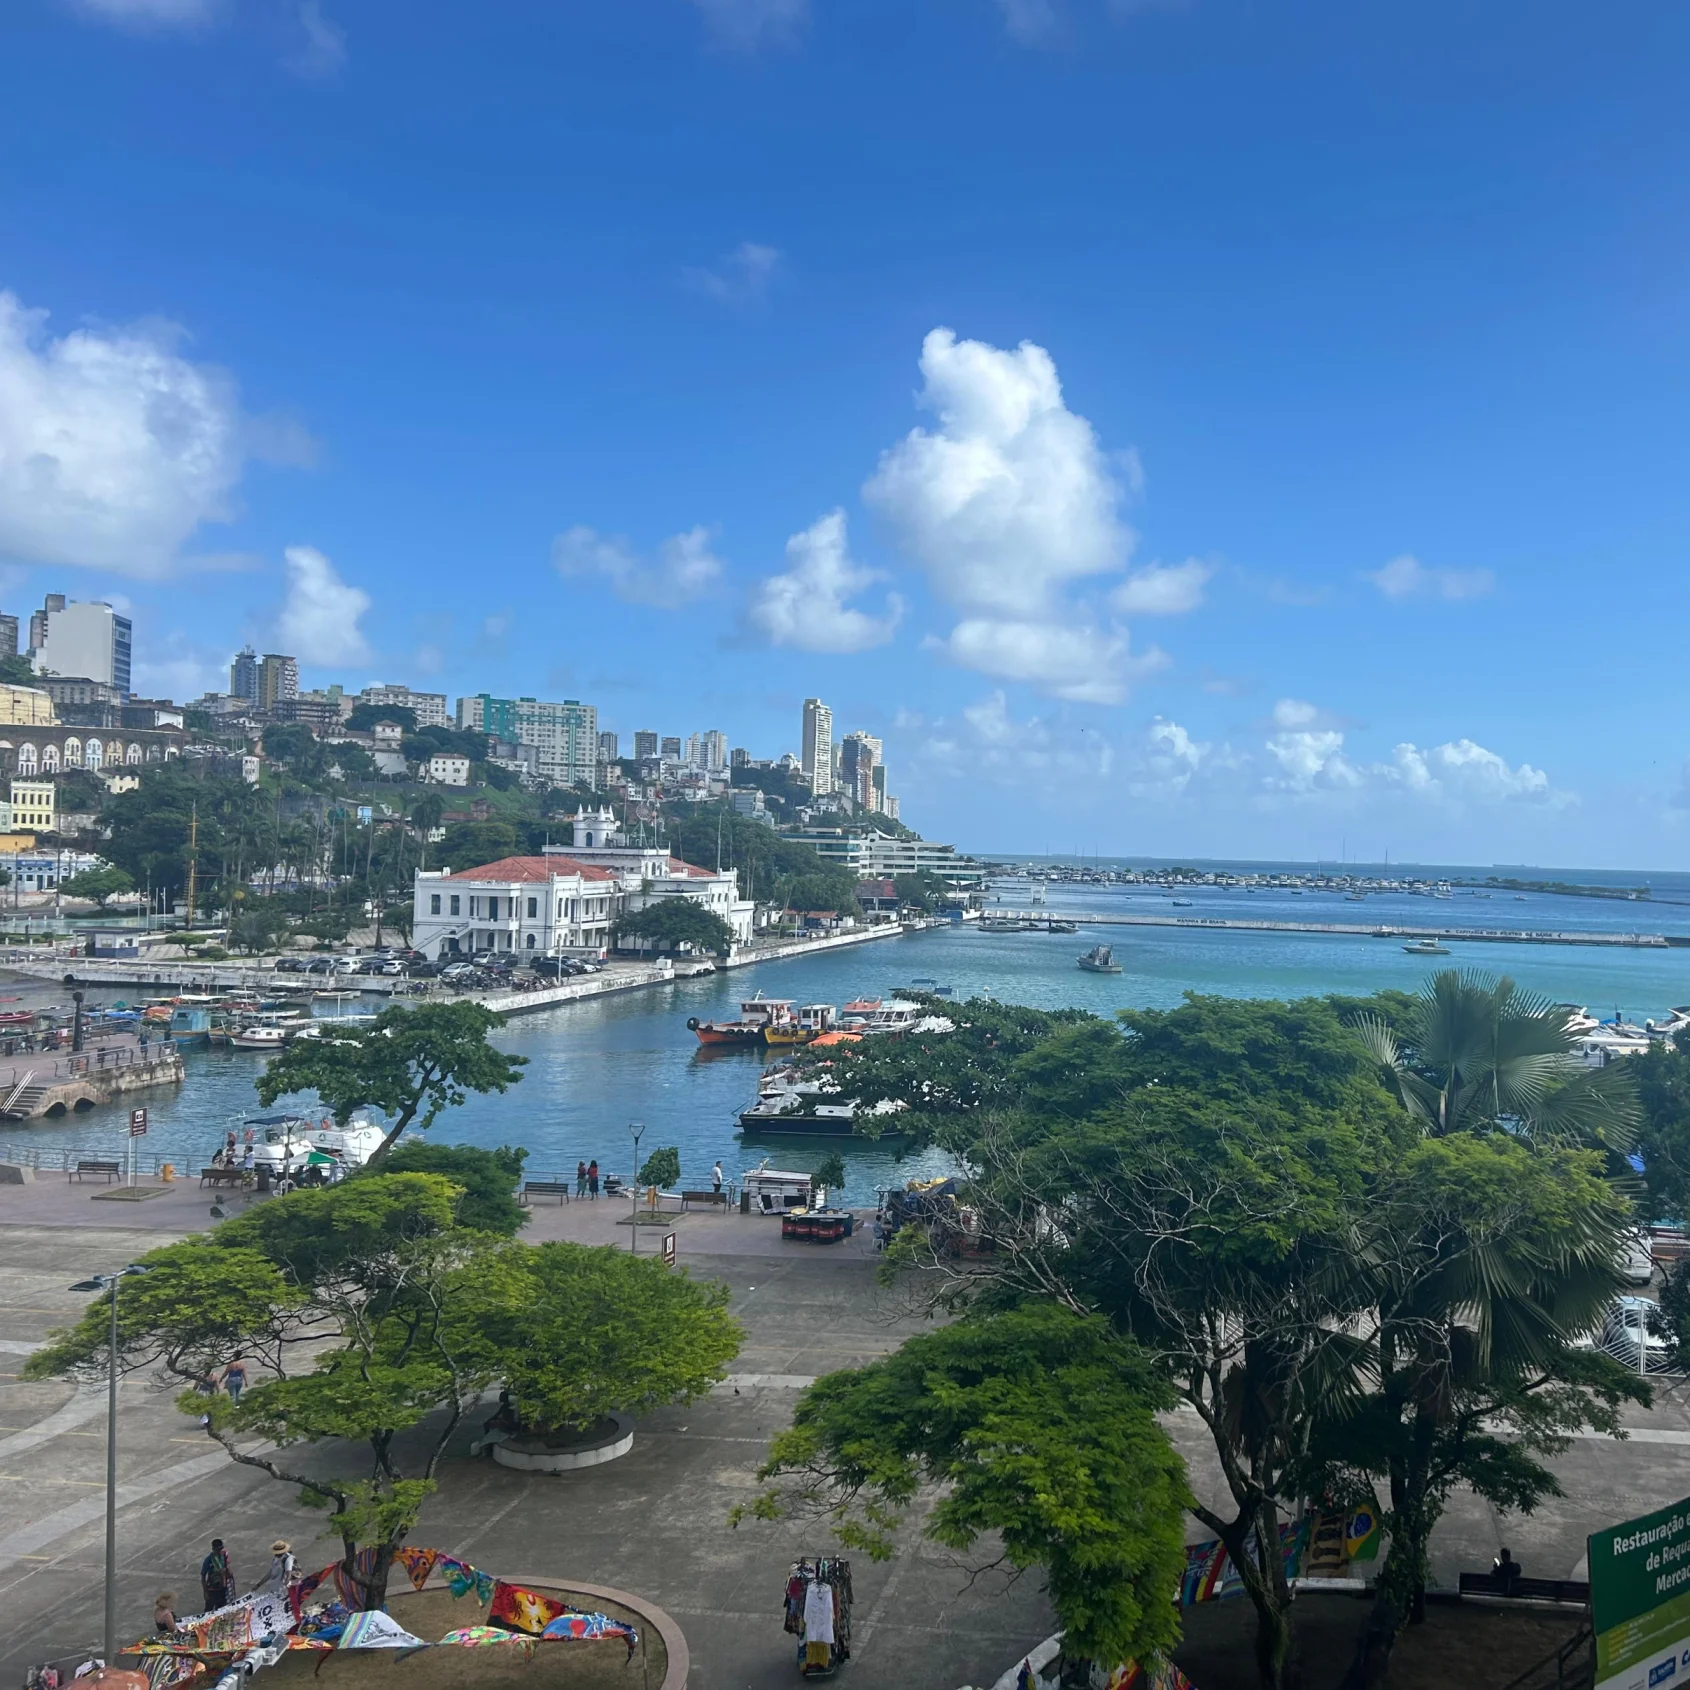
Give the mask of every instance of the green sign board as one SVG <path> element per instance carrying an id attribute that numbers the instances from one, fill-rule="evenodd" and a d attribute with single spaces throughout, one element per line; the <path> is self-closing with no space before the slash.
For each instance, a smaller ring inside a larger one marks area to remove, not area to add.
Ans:
<path id="1" fill-rule="evenodd" d="M 1690 1686 L 1690 1498 L 1657 1512 L 1611 1527 L 1588 1538 L 1588 1560 L 1596 1651 L 1595 1690 L 1680 1690 L 1680 1684 Z"/>

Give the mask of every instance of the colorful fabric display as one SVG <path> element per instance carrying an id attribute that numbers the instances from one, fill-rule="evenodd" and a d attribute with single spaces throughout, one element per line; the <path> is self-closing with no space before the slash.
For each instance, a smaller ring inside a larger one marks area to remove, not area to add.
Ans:
<path id="1" fill-rule="evenodd" d="M 562 1601 L 498 1580 L 494 1587 L 488 1617 L 489 1623 L 530 1635 L 540 1635 L 550 1621 L 569 1612 L 568 1605 Z"/>
<path id="2" fill-rule="evenodd" d="M 491 1625 L 480 1625 L 453 1629 L 440 1639 L 440 1644 L 472 1647 L 495 1646 L 517 1647 L 530 1654 L 538 1645 L 538 1640 Z"/>
<path id="3" fill-rule="evenodd" d="M 496 1581 L 491 1575 L 481 1572 L 457 1557 L 441 1554 L 436 1563 L 446 1578 L 451 1595 L 458 1598 L 474 1593 L 480 1603 L 491 1603 Z"/>
<path id="4" fill-rule="evenodd" d="M 600 1613 L 571 1612 L 560 1615 L 548 1622 L 541 1634 L 544 1640 L 591 1640 L 619 1638 L 625 1641 L 630 1660 L 638 1643 L 638 1632 L 633 1626 Z"/>
<path id="5" fill-rule="evenodd" d="M 1183 1607 L 1242 1593 L 1242 1580 L 1223 1545 L 1215 1539 L 1186 1547 L 1187 1564 L 1179 1588 L 1179 1606 Z M 1280 1545 L 1287 1580 L 1298 1577 L 1309 1534 L 1308 1521 L 1301 1520 L 1280 1527 Z M 1247 1540 L 1247 1553 L 1254 1554 L 1255 1538 L 1253 1532 Z"/>
<path id="6" fill-rule="evenodd" d="M 362 1610 L 365 1605 L 369 1584 L 374 1576 L 377 1552 L 373 1547 L 357 1551 L 350 1571 L 343 1562 L 335 1564 L 332 1572 L 337 1591 L 348 1608 L 355 1611 Z"/>
<path id="7" fill-rule="evenodd" d="M 421 1592 L 435 1566 L 441 1558 L 441 1552 L 434 1549 L 418 1549 L 405 1546 L 395 1551 L 395 1561 L 402 1565 L 415 1589 Z"/>
<path id="8" fill-rule="evenodd" d="M 193 1678 L 200 1672 L 200 1663 L 192 1656 L 160 1653 L 144 1657 L 140 1666 L 153 1690 L 168 1690 Z"/>
<path id="9" fill-rule="evenodd" d="M 370 1610 L 353 1613 L 347 1623 L 338 1645 L 339 1649 L 391 1649 L 421 1647 L 424 1642 L 400 1626 L 385 1610 Z"/>
<path id="10" fill-rule="evenodd" d="M 1190 1682 L 1171 1661 L 1164 1661 L 1159 1665 L 1148 1669 L 1133 1661 L 1114 1669 L 1107 1681 L 1106 1690 L 1193 1690 Z"/>

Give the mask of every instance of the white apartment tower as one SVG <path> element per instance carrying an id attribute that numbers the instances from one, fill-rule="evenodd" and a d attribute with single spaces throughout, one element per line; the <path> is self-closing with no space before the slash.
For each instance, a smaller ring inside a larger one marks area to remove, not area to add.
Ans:
<path id="1" fill-rule="evenodd" d="M 817 698 L 804 700 L 802 723 L 802 768 L 811 785 L 812 792 L 818 796 L 834 789 L 834 766 L 831 710 Z"/>

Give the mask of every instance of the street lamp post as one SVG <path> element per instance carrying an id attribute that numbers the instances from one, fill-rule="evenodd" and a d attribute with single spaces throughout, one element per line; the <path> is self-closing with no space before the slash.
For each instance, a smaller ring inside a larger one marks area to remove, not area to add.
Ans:
<path id="1" fill-rule="evenodd" d="M 108 1418 L 106 1464 L 105 1570 L 103 1659 L 107 1668 L 113 1668 L 117 1647 L 116 1604 L 116 1528 L 118 1349 L 118 1287 L 121 1277 L 150 1271 L 142 1264 L 131 1264 L 113 1274 L 93 1276 L 70 1287 L 74 1291 L 108 1291 L 110 1302 L 108 1373 Z"/>
<path id="2" fill-rule="evenodd" d="M 629 1123 L 628 1130 L 633 1140 L 634 1166 L 630 1185 L 632 1200 L 630 1231 L 630 1250 L 637 1253 L 637 1235 L 639 1208 L 639 1142 L 646 1129 L 644 1123 Z"/>

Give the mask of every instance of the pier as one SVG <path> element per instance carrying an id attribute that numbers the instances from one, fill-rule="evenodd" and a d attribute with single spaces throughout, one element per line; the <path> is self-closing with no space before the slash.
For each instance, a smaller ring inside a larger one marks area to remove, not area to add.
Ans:
<path id="1" fill-rule="evenodd" d="M 1061 913 L 1040 907 L 1019 913 L 994 906 L 989 913 L 993 918 L 1025 921 L 1041 928 L 1052 921 L 1071 922 L 1078 927 L 1127 926 L 1321 934 L 1414 940 L 1421 939 L 1527 944 L 1596 946 L 1610 948 L 1660 949 L 1690 946 L 1690 936 L 1469 927 L 1298 921 L 1228 917 L 1203 917 L 1139 914 Z"/>
<path id="2" fill-rule="evenodd" d="M 125 1032 L 91 1039 L 83 1051 L 62 1050 L 17 1056 L 0 1064 L 0 1118 L 15 1120 L 37 1119 L 81 1112 L 135 1091 L 183 1081 L 184 1060 L 167 1038 L 142 1047 L 137 1036 Z"/>

